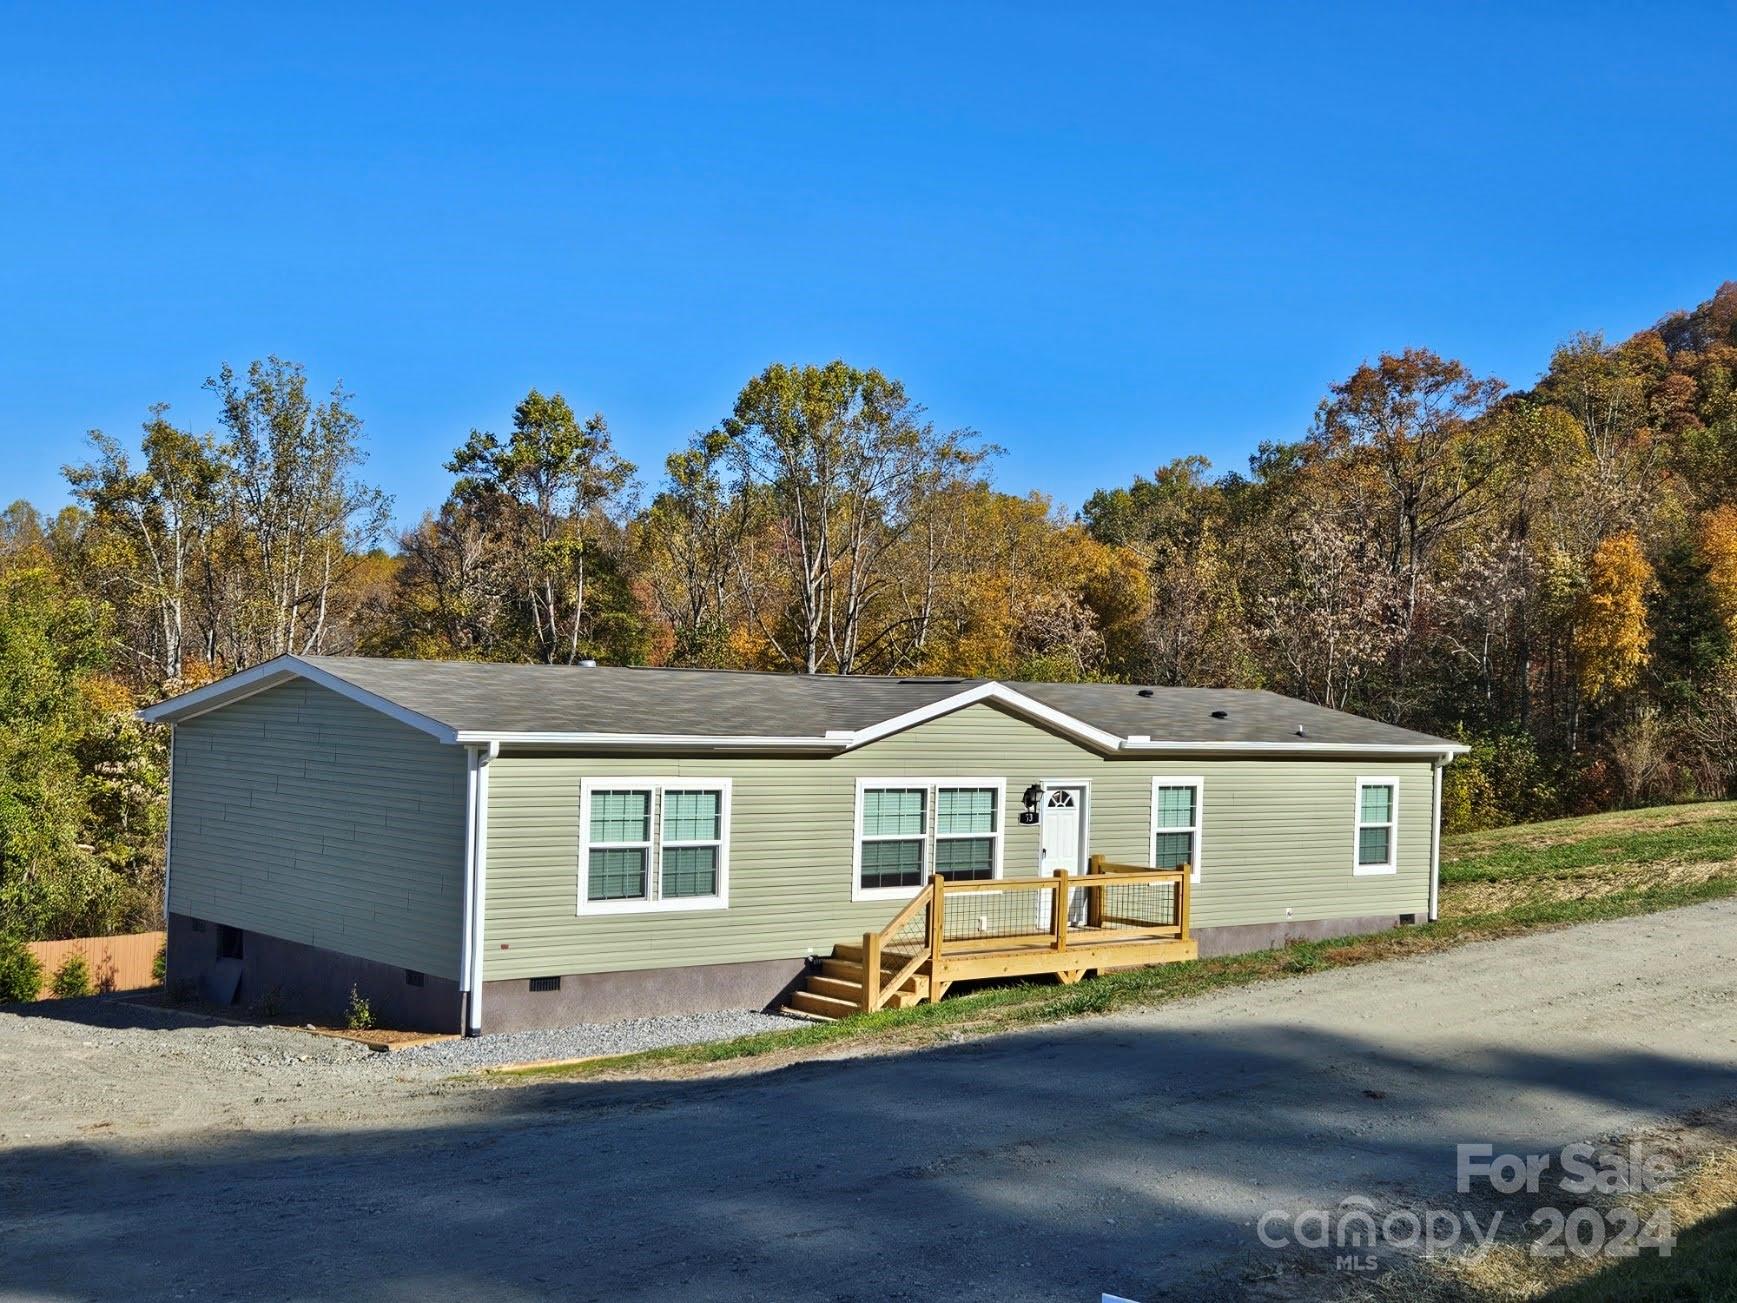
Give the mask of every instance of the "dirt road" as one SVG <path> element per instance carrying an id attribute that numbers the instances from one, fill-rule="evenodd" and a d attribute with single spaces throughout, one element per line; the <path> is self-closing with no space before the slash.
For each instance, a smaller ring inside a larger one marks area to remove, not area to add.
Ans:
<path id="1" fill-rule="evenodd" d="M 1328 1206 L 1359 1192 L 1377 1201 L 1451 1198 L 1456 1141 L 1535 1150 L 1632 1128 L 1737 1095 L 1737 903 L 1723 903 L 1258 986 L 1156 1010 L 911 1054 L 804 1064 L 754 1077 L 671 1083 L 455 1087 L 344 1054 L 302 1061 L 308 1037 L 265 1032 L 250 1063 L 220 1038 L 182 1052 L 208 1030 L 120 1031 L 1 1017 L 0 1294 L 10 1297 L 985 1299 L 1239 1296 L 1273 1264 L 1253 1230 L 1265 1210 Z"/>

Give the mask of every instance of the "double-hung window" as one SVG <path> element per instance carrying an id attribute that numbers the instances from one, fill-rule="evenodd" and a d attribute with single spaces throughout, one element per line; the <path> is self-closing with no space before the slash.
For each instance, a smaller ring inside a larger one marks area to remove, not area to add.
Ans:
<path id="1" fill-rule="evenodd" d="M 1390 778 L 1360 778 L 1357 782 L 1357 797 L 1353 870 L 1358 875 L 1395 873 L 1397 863 L 1397 780 Z"/>
<path id="2" fill-rule="evenodd" d="M 727 904 L 730 782 L 726 779 L 599 779 L 582 780 L 578 913 L 585 914 L 724 908 Z"/>
<path id="3" fill-rule="evenodd" d="M 854 900 L 909 896 L 938 871 L 950 881 L 993 879 L 1001 874 L 1005 779 L 941 779 L 861 779 L 858 784 Z"/>
<path id="4" fill-rule="evenodd" d="M 1157 869 L 1174 870 L 1185 864 L 1190 866 L 1190 881 L 1199 882 L 1202 841 L 1202 804 L 1203 782 L 1201 778 L 1160 777 L 1153 780 L 1151 819 L 1153 834 L 1152 864 Z"/>

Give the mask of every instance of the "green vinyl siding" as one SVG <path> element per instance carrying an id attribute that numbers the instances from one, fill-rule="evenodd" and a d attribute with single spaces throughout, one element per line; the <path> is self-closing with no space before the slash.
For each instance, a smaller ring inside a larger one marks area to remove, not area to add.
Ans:
<path id="1" fill-rule="evenodd" d="M 174 731 L 169 909 L 174 912 L 443 977 L 458 978 L 462 931 L 466 777 L 465 753 L 314 684 L 299 681 L 281 685 L 179 724 Z"/>
<path id="2" fill-rule="evenodd" d="M 490 765 L 485 960 L 487 979 L 750 961 L 822 953 L 890 920 L 897 900 L 852 901 L 857 779 L 910 778 L 913 787 L 866 789 L 862 833 L 893 839 L 861 844 L 866 886 L 918 880 L 927 822 L 974 832 L 983 815 L 970 791 L 948 797 L 945 779 L 1003 779 L 1014 807 L 1026 786 L 1046 779 L 1086 781 L 1090 849 L 1121 862 L 1150 864 L 1158 852 L 1152 815 L 1154 777 L 1200 778 L 1201 872 L 1191 917 L 1202 926 L 1310 920 L 1426 912 L 1433 780 L 1428 760 L 1342 760 L 1199 756 L 1164 759 L 1107 757 L 982 702 L 842 755 L 827 757 L 572 756 L 505 752 Z M 727 910 L 579 915 L 577 908 L 580 781 L 611 778 L 732 779 Z M 1398 779 L 1398 872 L 1356 876 L 1360 776 Z M 1007 877 L 1036 874 L 1039 829 L 996 811 Z M 937 857 L 981 855 L 971 840 L 935 840 Z M 1193 793 L 1185 788 L 1165 800 L 1164 814 L 1190 815 Z M 928 781 L 940 781 L 932 818 L 925 804 Z"/>

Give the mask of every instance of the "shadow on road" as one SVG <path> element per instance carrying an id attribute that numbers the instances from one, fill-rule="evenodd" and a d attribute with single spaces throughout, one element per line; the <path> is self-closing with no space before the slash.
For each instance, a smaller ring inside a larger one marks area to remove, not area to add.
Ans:
<path id="1" fill-rule="evenodd" d="M 1545 1150 L 1620 1115 L 1675 1113 L 1737 1093 L 1722 1067 L 1615 1047 L 1591 1060 L 1509 1048 L 1414 1058 L 1354 1035 L 1295 1031 L 1277 1023 L 1231 1030 L 1166 1029 L 1106 1020 L 895 1056 L 800 1064 L 755 1077 L 687 1082 L 548 1084 L 478 1092 L 459 1121 L 49 1145 L 13 1149 L 2 1174 L 7 1218 L 0 1232 L 0 1292 L 60 1296 L 299 1296 L 397 1298 L 1087 1299 L 1107 1290 L 1138 1299 L 1240 1294 L 1243 1280 L 1220 1264 L 1260 1258 L 1252 1223 L 1264 1209 L 1331 1206 L 1345 1195 L 1452 1194 L 1456 1141 Z"/>
<path id="2" fill-rule="evenodd" d="M 28 1003 L 0 1005 L 0 1011 L 23 1018 L 40 1019 L 105 1029 L 164 1029 L 211 1025 L 212 1018 L 196 1010 L 180 1008 L 166 1001 L 159 990 L 95 995 L 89 997 L 42 1000 Z"/>

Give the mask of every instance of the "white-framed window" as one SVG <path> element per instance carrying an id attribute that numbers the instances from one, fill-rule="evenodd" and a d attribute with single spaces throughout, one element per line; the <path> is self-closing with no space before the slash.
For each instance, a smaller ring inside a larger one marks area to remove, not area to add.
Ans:
<path id="1" fill-rule="evenodd" d="M 910 897 L 937 871 L 949 881 L 984 880 L 1001 877 L 1005 806 L 1005 778 L 867 778 L 858 780 L 852 894 L 854 900 Z"/>
<path id="2" fill-rule="evenodd" d="M 577 910 L 580 914 L 720 909 L 728 905 L 728 860 L 731 784 L 729 779 L 647 778 L 594 778 L 581 781 L 579 872 Z"/>
<path id="3" fill-rule="evenodd" d="M 1397 871 L 1397 823 L 1398 781 L 1390 777 L 1361 777 L 1357 779 L 1353 861 L 1353 872 L 1357 875 L 1390 874 Z"/>
<path id="4" fill-rule="evenodd" d="M 1191 882 L 1200 882 L 1203 811 L 1203 778 L 1162 776 L 1154 778 L 1152 784 L 1151 820 L 1152 836 L 1152 863 L 1155 868 L 1168 870 L 1189 864 Z"/>

